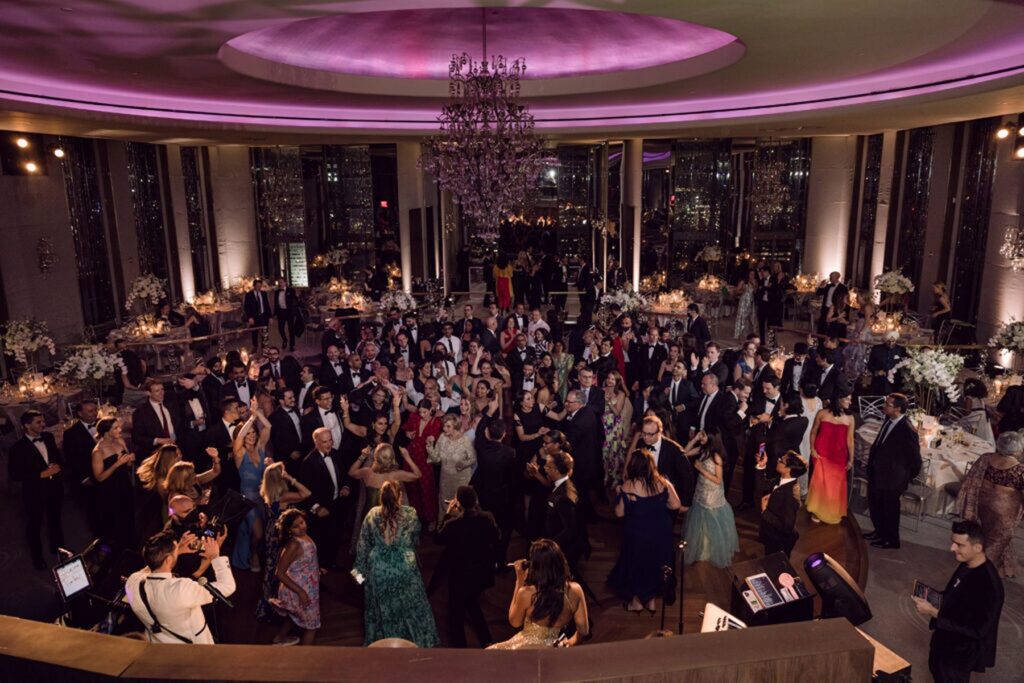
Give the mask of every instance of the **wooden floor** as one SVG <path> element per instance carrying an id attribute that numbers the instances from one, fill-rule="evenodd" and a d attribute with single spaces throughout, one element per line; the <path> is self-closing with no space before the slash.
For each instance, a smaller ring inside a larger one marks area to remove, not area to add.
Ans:
<path id="1" fill-rule="evenodd" d="M 641 638 L 660 627 L 660 615 L 626 613 L 622 608 L 621 601 L 606 588 L 605 580 L 618 557 L 621 527 L 613 518 L 603 518 L 589 527 L 593 550 L 590 560 L 580 564 L 585 578 L 599 599 L 588 606 L 594 625 L 594 642 L 604 642 Z M 806 511 L 801 510 L 797 526 L 801 536 L 792 556 L 792 563 L 810 587 L 802 566 L 805 557 L 812 552 L 825 552 L 841 563 L 862 588 L 866 581 L 866 550 L 855 520 L 849 516 L 839 525 L 812 524 Z M 317 636 L 317 644 L 359 646 L 363 644 L 362 592 L 347 572 L 329 573 L 323 580 L 321 600 L 322 627 Z M 236 571 L 238 589 L 233 599 L 235 608 L 220 610 L 221 643 L 269 643 L 276 631 L 275 626 L 258 623 L 254 617 L 254 604 L 261 588 L 258 574 Z M 684 570 L 684 630 L 688 633 L 698 632 L 705 603 L 711 601 L 728 610 L 731 590 L 727 571 L 704 563 L 697 563 Z M 499 641 L 515 633 L 505 620 L 514 580 L 510 572 L 496 577 L 496 585 L 483 595 L 481 604 L 493 637 Z M 733 560 L 737 562 L 761 556 L 764 550 L 757 540 L 757 514 L 749 508 L 736 516 L 741 548 Z M 430 581 L 442 550 L 425 534 L 419 554 L 425 580 Z M 431 600 L 443 646 L 447 643 L 445 581 L 441 581 Z M 509 558 L 525 557 L 526 541 L 518 536 L 513 538 Z M 674 630 L 678 621 L 678 602 L 666 614 L 666 628 Z M 475 645 L 471 630 L 467 629 L 470 647 Z M 341 559 L 348 560 L 348 554 L 343 550 Z"/>

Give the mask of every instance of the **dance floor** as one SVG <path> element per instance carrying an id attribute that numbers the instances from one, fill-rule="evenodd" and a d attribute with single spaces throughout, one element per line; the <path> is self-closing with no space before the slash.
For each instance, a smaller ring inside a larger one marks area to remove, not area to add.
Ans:
<path id="1" fill-rule="evenodd" d="M 617 597 L 608 590 L 604 582 L 618 557 L 621 527 L 604 508 L 602 520 L 590 525 L 590 535 L 593 548 L 591 559 L 580 564 L 585 578 L 599 599 L 588 603 L 594 626 L 594 643 L 641 638 L 660 627 L 660 615 L 626 613 Z M 802 563 L 807 554 L 824 551 L 841 563 L 861 586 L 867 581 L 866 552 L 856 521 L 849 516 L 839 525 L 813 524 L 805 510 L 801 510 L 797 526 L 800 536 L 791 561 L 807 583 Z M 323 645 L 358 646 L 363 644 L 362 591 L 346 571 L 327 574 L 322 584 L 321 602 L 322 624 L 316 643 Z M 261 587 L 257 574 L 236 571 L 238 587 L 232 610 L 220 610 L 222 643 L 270 643 L 276 631 L 275 626 L 257 623 L 252 608 Z M 697 563 L 686 568 L 684 575 L 684 633 L 698 633 L 705 603 L 711 601 L 728 610 L 731 592 L 728 572 L 705 563 Z M 515 632 L 507 621 L 507 611 L 514 583 L 514 576 L 509 572 L 497 577 L 495 586 L 482 595 L 481 604 L 493 637 L 498 641 L 509 637 Z M 746 510 L 736 516 L 741 548 L 734 559 L 738 562 L 761 556 L 764 550 L 757 540 L 757 513 L 753 510 Z M 443 550 L 426 534 L 421 543 L 419 555 L 425 579 L 429 583 Z M 443 646 L 447 643 L 445 581 L 439 581 L 437 589 L 430 596 Z M 512 541 L 509 558 L 525 557 L 526 541 L 516 535 Z M 678 620 L 678 603 L 666 613 L 665 628 L 675 631 Z M 467 628 L 470 647 L 476 646 L 472 632 Z M 348 557 L 343 549 L 342 560 Z"/>

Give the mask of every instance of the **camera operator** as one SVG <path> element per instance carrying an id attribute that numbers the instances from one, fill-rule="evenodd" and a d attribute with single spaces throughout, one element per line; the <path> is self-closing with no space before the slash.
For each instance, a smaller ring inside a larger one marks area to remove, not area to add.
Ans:
<path id="1" fill-rule="evenodd" d="M 192 579 L 175 577 L 172 572 L 180 554 L 192 547 L 200 540 L 189 530 L 176 542 L 173 531 L 165 530 L 148 539 L 143 548 L 143 556 L 147 567 L 129 576 L 125 585 L 127 600 L 135 614 L 146 628 L 149 642 L 176 644 L 213 644 L 214 640 L 201 607 L 214 601 L 212 593 Z M 227 557 L 220 556 L 220 548 L 227 534 L 223 531 L 217 538 L 203 537 L 201 543 L 203 557 L 212 564 L 216 578 L 209 586 L 225 596 L 230 596 L 235 590 L 235 583 Z"/>
<path id="2" fill-rule="evenodd" d="M 179 494 L 172 497 L 168 504 L 169 517 L 164 530 L 171 532 L 176 541 L 180 540 L 190 530 L 196 538 L 195 542 L 179 554 L 172 571 L 175 576 L 197 578 L 203 575 L 210 566 L 210 560 L 204 556 L 199 539 L 205 534 L 201 533 L 208 523 L 206 514 L 197 509 L 193 500 L 188 496 Z"/>

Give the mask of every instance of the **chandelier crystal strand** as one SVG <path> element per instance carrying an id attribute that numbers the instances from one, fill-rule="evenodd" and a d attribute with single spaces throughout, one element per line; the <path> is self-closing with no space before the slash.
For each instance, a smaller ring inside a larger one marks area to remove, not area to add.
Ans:
<path id="1" fill-rule="evenodd" d="M 528 195 L 543 167 L 543 143 L 534 133 L 534 120 L 527 107 L 519 102 L 520 80 L 526 72 L 525 60 L 518 59 L 509 64 L 503 56 L 486 57 L 478 63 L 465 53 L 452 56 L 449 72 L 449 88 L 450 102 L 443 107 L 439 118 L 440 134 L 426 141 L 424 154 L 420 157 L 420 166 L 435 177 L 441 189 L 451 192 L 455 201 L 477 226 L 477 235 L 486 240 L 496 241 L 501 220 L 523 209 Z"/>
<path id="2" fill-rule="evenodd" d="M 1016 226 L 1007 226 L 1003 244 L 1000 249 L 1000 255 L 1009 260 L 1012 268 L 1015 273 L 1024 269 L 1024 230 Z"/>

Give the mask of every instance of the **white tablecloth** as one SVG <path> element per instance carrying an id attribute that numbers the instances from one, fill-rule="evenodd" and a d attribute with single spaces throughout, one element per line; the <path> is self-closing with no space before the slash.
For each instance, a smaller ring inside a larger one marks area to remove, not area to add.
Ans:
<path id="1" fill-rule="evenodd" d="M 928 445 L 929 438 L 921 436 L 921 459 L 930 461 L 927 484 L 936 491 L 926 504 L 925 510 L 927 514 L 944 514 L 952 503 L 942 489 L 946 484 L 962 481 L 970 464 L 977 460 L 980 456 L 993 450 L 989 443 L 957 427 L 947 427 L 941 429 L 937 436 L 931 437 L 932 445 Z M 861 473 L 865 472 L 870 449 L 880 429 L 881 422 L 877 420 L 868 420 L 855 432 L 855 457 L 857 470 Z"/>

